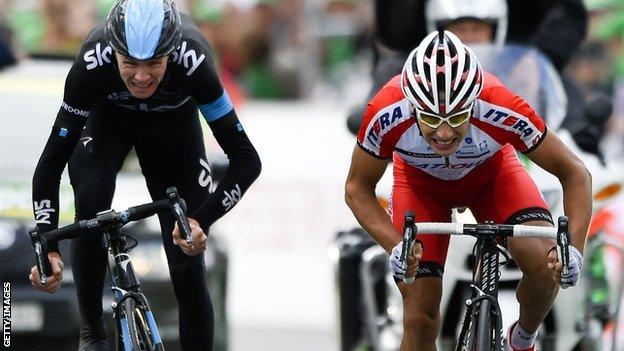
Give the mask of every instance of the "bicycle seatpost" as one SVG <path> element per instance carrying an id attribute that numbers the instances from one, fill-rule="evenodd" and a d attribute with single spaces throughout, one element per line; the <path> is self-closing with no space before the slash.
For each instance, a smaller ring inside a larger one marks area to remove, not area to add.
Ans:
<path id="1" fill-rule="evenodd" d="M 186 240 L 187 243 L 192 244 L 193 242 L 190 225 L 186 213 L 187 209 L 185 201 L 179 197 L 176 187 L 169 187 L 166 191 L 167 196 L 170 202 L 170 205 L 175 217 L 181 232 L 182 238 Z"/>
<path id="2" fill-rule="evenodd" d="M 403 235 L 402 250 L 400 259 L 401 265 L 404 270 L 407 270 L 408 266 L 409 258 L 412 252 L 415 241 L 414 218 L 414 213 L 411 211 L 406 211 L 405 213 L 404 230 Z M 402 280 L 407 284 L 412 284 L 416 277 L 406 277 Z"/>

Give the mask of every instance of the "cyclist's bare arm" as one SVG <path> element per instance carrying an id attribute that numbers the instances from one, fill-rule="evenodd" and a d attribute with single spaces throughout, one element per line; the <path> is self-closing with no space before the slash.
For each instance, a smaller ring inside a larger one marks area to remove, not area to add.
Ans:
<path id="1" fill-rule="evenodd" d="M 388 160 L 375 157 L 363 151 L 360 147 L 356 145 L 353 152 L 350 169 L 347 178 L 345 189 L 345 199 L 358 221 L 362 226 L 373 238 L 378 243 L 388 252 L 391 252 L 393 247 L 399 243 L 402 238 L 401 234 L 396 231 L 388 215 L 378 202 L 375 193 L 375 189 L 387 166 Z"/>
<path id="2" fill-rule="evenodd" d="M 572 244 L 582 253 L 587 232 L 591 216 L 592 207 L 591 186 L 591 175 L 581 160 L 565 146 L 561 140 L 551 131 L 549 131 L 540 145 L 527 155 L 532 161 L 545 170 L 554 175 L 558 178 L 563 188 L 564 204 L 565 214 L 570 218 L 570 232 Z"/>

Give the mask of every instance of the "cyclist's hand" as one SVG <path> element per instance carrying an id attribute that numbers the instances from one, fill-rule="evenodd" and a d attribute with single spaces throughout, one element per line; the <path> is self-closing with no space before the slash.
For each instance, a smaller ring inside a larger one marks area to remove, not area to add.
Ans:
<path id="1" fill-rule="evenodd" d="M 64 265 L 58 252 L 48 252 L 48 258 L 49 262 L 52 269 L 52 276 L 48 277 L 45 285 L 42 285 L 40 281 L 40 276 L 36 266 L 32 267 L 30 272 L 29 279 L 34 287 L 39 290 L 49 293 L 55 293 L 59 289 L 61 285 L 61 281 L 63 277 L 62 272 L 63 274 Z"/>
<path id="2" fill-rule="evenodd" d="M 582 264 L 583 256 L 574 246 L 570 245 L 569 248 L 570 256 L 569 267 L 569 271 L 567 275 L 563 275 L 563 265 L 558 260 L 556 247 L 551 249 L 548 254 L 548 266 L 552 271 L 554 280 L 559 283 L 562 288 L 568 288 L 577 284 L 582 268 Z"/>
<path id="3" fill-rule="evenodd" d="M 420 242 L 416 241 L 411 254 L 408 259 L 408 266 L 407 270 L 404 270 L 401 265 L 401 261 L 400 260 L 402 252 L 402 242 L 400 242 L 393 248 L 389 259 L 390 267 L 393 276 L 399 279 L 414 277 L 417 273 L 419 262 L 422 257 L 422 246 Z"/>
<path id="4" fill-rule="evenodd" d="M 191 230 L 191 235 L 193 239 L 193 243 L 191 244 L 187 243 L 186 240 L 182 239 L 180 230 L 176 221 L 172 235 L 173 235 L 173 244 L 179 246 L 184 253 L 189 256 L 195 256 L 201 253 L 206 250 L 207 244 L 207 236 L 202 229 L 199 224 L 195 219 L 188 217 L 189 223 Z"/>

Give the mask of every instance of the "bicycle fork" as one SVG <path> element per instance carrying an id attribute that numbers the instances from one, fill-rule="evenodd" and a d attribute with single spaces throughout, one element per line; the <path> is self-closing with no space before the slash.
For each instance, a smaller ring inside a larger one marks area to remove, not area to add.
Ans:
<path id="1" fill-rule="evenodd" d="M 125 240 L 118 238 L 109 246 L 109 254 L 112 260 L 109 260 L 109 271 L 112 282 L 111 288 L 114 300 L 111 304 L 113 311 L 113 315 L 117 322 L 118 334 L 123 345 L 119 344 L 117 349 L 127 351 L 138 351 L 133 349 L 131 338 L 131 333 L 136 332 L 130 330 L 130 326 L 128 322 L 128 318 L 135 318 L 132 316 L 126 316 L 126 312 L 123 307 L 125 300 L 130 299 L 134 300 L 136 307 L 144 314 L 151 341 L 154 346 L 154 350 L 164 350 L 161 338 L 153 314 L 145 297 L 140 291 L 140 283 L 137 278 L 131 261 L 128 253 L 124 250 L 118 249 L 125 246 Z"/>
<path id="2" fill-rule="evenodd" d="M 467 310 L 462 325 L 457 346 L 455 351 L 473 351 L 477 341 L 477 337 L 476 332 L 480 314 L 485 313 L 490 314 L 490 323 L 494 324 L 492 329 L 494 330 L 493 341 L 494 350 L 499 351 L 504 351 L 504 341 L 502 321 L 502 315 L 497 298 L 498 294 L 498 280 L 500 272 L 499 249 L 493 244 L 484 240 L 477 243 L 477 257 L 481 257 L 474 270 L 476 273 L 473 277 L 473 283 L 471 286 L 473 290 L 472 295 L 466 302 Z"/>
<path id="3" fill-rule="evenodd" d="M 161 337 L 160 337 L 154 316 L 144 295 L 143 294 L 130 291 L 126 291 L 118 287 L 114 287 L 115 301 L 111 304 L 113 309 L 115 318 L 117 321 L 118 334 L 123 344 L 123 351 L 140 351 L 132 349 L 131 333 L 137 331 L 131 331 L 130 326 L 128 322 L 128 318 L 134 318 L 131 316 L 127 316 L 123 308 L 123 304 L 124 300 L 130 299 L 134 300 L 137 309 L 141 310 L 144 314 L 151 341 L 154 346 L 153 350 L 164 350 Z M 121 345 L 117 348 L 121 350 Z"/>

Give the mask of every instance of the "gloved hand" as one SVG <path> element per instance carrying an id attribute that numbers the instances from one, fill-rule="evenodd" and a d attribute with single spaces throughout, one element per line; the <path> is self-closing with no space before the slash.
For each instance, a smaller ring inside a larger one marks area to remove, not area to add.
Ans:
<path id="1" fill-rule="evenodd" d="M 401 258 L 403 241 L 401 241 L 393 248 L 389 258 L 389 263 L 392 274 L 395 277 L 402 280 L 406 278 L 414 277 L 417 273 L 419 261 L 422 257 L 422 244 L 418 241 L 416 241 L 411 254 L 408 260 L 408 266 L 407 270 L 402 268 L 400 257 Z"/>
<path id="2" fill-rule="evenodd" d="M 563 275 L 563 263 L 558 261 L 556 247 L 550 250 L 548 256 L 548 267 L 553 271 L 553 277 L 560 285 L 564 289 L 576 285 L 580 276 L 582 270 L 583 256 L 577 248 L 571 245 L 569 247 L 570 258 L 569 263 L 569 270 L 567 275 Z"/>

